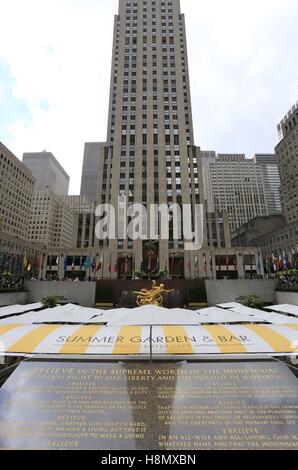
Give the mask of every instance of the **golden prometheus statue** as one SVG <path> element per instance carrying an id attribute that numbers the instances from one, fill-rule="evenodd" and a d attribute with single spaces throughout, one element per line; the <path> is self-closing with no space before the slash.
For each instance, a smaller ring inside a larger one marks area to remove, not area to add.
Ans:
<path id="1" fill-rule="evenodd" d="M 149 289 L 141 289 L 141 291 L 136 291 L 133 293 L 137 294 L 137 305 L 140 306 L 149 305 L 153 305 L 162 306 L 163 304 L 163 299 L 162 294 L 165 293 L 173 292 L 173 288 L 172 290 L 166 290 L 164 284 L 160 284 L 160 286 L 156 286 L 156 281 L 152 281 L 152 287 L 149 291 Z"/>

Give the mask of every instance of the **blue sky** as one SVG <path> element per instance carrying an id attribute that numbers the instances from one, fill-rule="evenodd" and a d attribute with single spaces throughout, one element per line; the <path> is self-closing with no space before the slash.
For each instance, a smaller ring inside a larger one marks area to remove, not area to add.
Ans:
<path id="1" fill-rule="evenodd" d="M 28 123 L 31 119 L 31 115 L 29 110 L 24 100 L 19 99 L 15 98 L 13 92 L 13 88 L 15 81 L 11 74 L 9 65 L 4 62 L 0 62 L 0 75 L 1 79 L 0 84 L 0 123 L 1 137 L 7 140 L 11 137 L 9 134 L 9 128 L 16 120 L 20 120 Z"/>
<path id="2" fill-rule="evenodd" d="M 71 194 L 79 192 L 84 141 L 105 141 L 108 106 L 113 23 L 113 16 L 117 11 L 118 0 L 0 0 L 1 21 L 0 38 L 0 139 L 21 159 L 23 152 L 46 150 L 53 152 L 71 177 Z M 298 0 L 207 0 L 181 0 L 181 8 L 186 17 L 192 101 L 196 143 L 204 149 L 215 150 L 220 153 L 245 153 L 249 157 L 256 153 L 273 151 L 278 139 L 276 126 L 298 98 L 298 59 L 297 36 Z"/>

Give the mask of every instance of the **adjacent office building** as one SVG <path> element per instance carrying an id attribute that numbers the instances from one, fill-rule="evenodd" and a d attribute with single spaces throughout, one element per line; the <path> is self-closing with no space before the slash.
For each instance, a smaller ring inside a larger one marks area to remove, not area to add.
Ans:
<path id="1" fill-rule="evenodd" d="M 261 247 L 264 258 L 264 262 L 269 266 L 268 271 L 272 273 L 272 265 L 271 260 L 275 257 L 283 266 L 290 267 L 298 267 L 298 104 L 296 104 L 283 119 L 278 126 L 278 130 L 280 141 L 275 148 L 280 179 L 280 188 L 282 215 L 276 215 L 251 221 L 246 225 L 234 233 L 232 243 L 237 245 L 241 244 L 243 245 L 247 242 Z M 272 184 L 277 185 L 277 178 L 274 178 L 275 168 L 272 172 Z"/>
<path id="2" fill-rule="evenodd" d="M 95 203 L 98 197 L 99 181 L 99 164 L 104 158 L 104 152 L 107 151 L 107 144 L 104 142 L 89 142 L 85 143 L 83 163 L 81 185 L 81 190 L 80 192 L 81 196 L 86 196 L 90 202 Z"/>
<path id="3" fill-rule="evenodd" d="M 23 163 L 29 168 L 36 180 L 36 190 L 42 189 L 43 190 L 48 187 L 57 195 L 67 195 L 69 186 L 69 176 L 52 153 L 44 151 L 43 152 L 25 153 L 23 155 Z"/>
<path id="4" fill-rule="evenodd" d="M 74 213 L 70 206 L 64 202 L 63 197 L 68 194 L 69 180 L 69 176 L 51 152 L 41 152 L 39 153 L 24 153 L 23 158 L 23 162 L 32 172 L 36 181 L 36 185 L 32 201 L 32 206 L 29 224 L 28 238 L 32 242 L 44 245 L 47 249 L 60 248 L 72 246 L 73 240 Z"/>
<path id="5" fill-rule="evenodd" d="M 281 214 L 281 207 L 280 188 L 281 184 L 278 167 L 276 155 L 274 154 L 255 154 L 253 158 L 255 164 L 261 167 L 262 171 L 263 179 L 265 187 L 265 195 L 267 203 L 268 211 L 268 215 Z"/>
<path id="6" fill-rule="evenodd" d="M 4 271 L 8 271 L 18 275 L 23 275 L 24 268 L 23 261 L 24 254 L 32 260 L 40 255 L 41 248 L 38 244 L 32 243 L 28 239 L 28 234 L 32 203 L 34 193 L 35 181 L 34 177 L 29 169 L 0 141 L 0 272 Z"/>
<path id="7" fill-rule="evenodd" d="M 216 152 L 214 151 L 209 151 L 201 150 L 200 154 L 201 156 L 201 162 L 203 181 L 204 201 L 206 201 L 208 210 L 212 210 L 213 208 L 213 203 L 212 205 L 211 209 L 208 205 L 208 190 L 207 175 L 207 171 L 209 167 L 209 164 L 215 162 L 216 160 Z"/>
<path id="8" fill-rule="evenodd" d="M 298 267 L 298 103 L 296 103 L 278 125 L 278 132 L 280 140 L 275 149 L 280 177 L 281 184 L 280 188 L 282 212 L 285 220 L 284 226 L 278 230 L 266 235 L 262 237 L 258 241 L 263 248 L 264 254 L 269 257 L 271 252 L 278 256 L 283 256 L 286 265 Z"/>
<path id="9" fill-rule="evenodd" d="M 62 198 L 54 193 L 54 191 L 49 188 L 41 189 L 34 192 L 29 228 L 29 239 L 33 242 L 41 244 L 50 250 L 53 248 L 60 248 L 72 246 L 73 242 L 73 234 L 74 214 L 72 209 L 67 204 L 63 202 Z"/>
<path id="10" fill-rule="evenodd" d="M 90 202 L 85 196 L 64 196 L 64 202 L 74 211 L 73 239 L 71 247 L 80 249 L 85 248 L 94 247 L 95 237 L 95 204 Z"/>
<path id="11" fill-rule="evenodd" d="M 228 213 L 231 232 L 235 230 L 249 221 L 258 216 L 264 216 L 268 215 L 268 209 L 265 191 L 265 185 L 261 167 L 255 164 L 254 160 L 250 159 L 246 159 L 244 154 L 218 154 L 215 161 L 208 164 L 206 172 L 208 203 L 208 209 L 212 212 L 216 211 L 220 212 L 224 211 Z"/>
<path id="12" fill-rule="evenodd" d="M 295 222 L 298 222 L 298 103 L 296 103 L 280 123 L 278 126 L 278 132 L 281 140 L 276 147 L 276 152 L 281 184 L 281 201 L 283 214 L 288 224 Z"/>
<path id="13" fill-rule="evenodd" d="M 29 169 L 7 148 L 0 142 L 0 231 L 12 236 L 15 236 L 23 239 L 27 238 L 29 220 L 35 183 L 34 177 Z"/>

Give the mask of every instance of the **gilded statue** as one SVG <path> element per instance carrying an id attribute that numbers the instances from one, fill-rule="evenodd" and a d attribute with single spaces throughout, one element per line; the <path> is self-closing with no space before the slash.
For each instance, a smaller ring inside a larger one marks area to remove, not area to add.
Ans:
<path id="1" fill-rule="evenodd" d="M 173 292 L 173 288 L 172 290 L 166 290 L 164 284 L 156 285 L 156 281 L 152 281 L 152 287 L 149 291 L 149 289 L 141 289 L 141 291 L 136 291 L 133 293 L 137 294 L 137 305 L 140 306 L 149 305 L 153 305 L 162 306 L 163 304 L 163 299 L 162 294 L 165 293 Z"/>

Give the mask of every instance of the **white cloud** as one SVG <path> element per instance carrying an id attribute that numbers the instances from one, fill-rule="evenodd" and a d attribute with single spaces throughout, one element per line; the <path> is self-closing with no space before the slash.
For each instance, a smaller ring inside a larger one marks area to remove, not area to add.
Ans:
<path id="1" fill-rule="evenodd" d="M 5 95 L 5 87 L 4 83 L 0 82 L 0 104 L 4 103 Z"/>
<path id="2" fill-rule="evenodd" d="M 71 176 L 71 192 L 79 192 L 84 141 L 105 140 L 108 109 L 110 70 L 112 46 L 113 16 L 117 11 L 118 0 L 9 0 L 0 0 L 1 21 L 0 38 L 0 58 L 9 64 L 14 81 L 13 92 L 15 97 L 25 102 L 32 116 L 28 122 L 17 120 L 10 128 L 11 135 L 8 144 L 19 157 L 25 151 L 38 151 L 45 149 L 53 152 Z M 298 12 L 297 0 L 251 0 L 247 3 L 236 0 L 181 0 L 181 8 L 186 16 L 195 134 L 196 144 L 222 152 L 245 152 L 250 156 L 255 152 L 272 151 L 277 141 L 276 125 L 298 97 L 297 76 L 298 50 L 296 46 L 296 20 Z"/>
<path id="3" fill-rule="evenodd" d="M 291 91 L 291 101 L 294 103 L 298 102 L 298 80 L 296 80 L 292 82 L 290 87 Z"/>
<path id="4" fill-rule="evenodd" d="M 77 1 L 29 0 L 25 2 L 21 0 L 11 0 L 7 2 L 0 1 L 0 7 L 6 21 L 3 21 L 0 33 L 0 57 L 8 63 L 14 80 L 13 93 L 16 98 L 25 102 L 31 114 L 31 119 L 27 122 L 17 120 L 10 127 L 11 138 L 9 144 L 19 157 L 26 151 L 38 151 L 45 149 L 53 152 L 71 176 L 71 191 L 78 192 L 80 185 L 80 177 L 84 142 L 90 140 L 105 140 L 108 108 L 110 70 L 113 23 L 113 14 L 117 8 L 117 1 L 101 2 L 89 0 Z M 11 34 L 10 27 L 12 17 L 16 34 Z M 9 41 L 2 41 L 4 37 L 9 37 Z"/>

